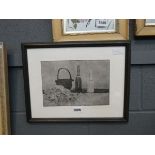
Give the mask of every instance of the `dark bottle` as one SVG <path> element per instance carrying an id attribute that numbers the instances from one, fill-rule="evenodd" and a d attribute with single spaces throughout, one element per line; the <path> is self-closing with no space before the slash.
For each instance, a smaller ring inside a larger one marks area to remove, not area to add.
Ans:
<path id="1" fill-rule="evenodd" d="M 82 92 L 82 80 L 80 76 L 80 65 L 78 65 L 77 68 L 77 75 L 75 81 L 75 91 L 78 93 Z"/>

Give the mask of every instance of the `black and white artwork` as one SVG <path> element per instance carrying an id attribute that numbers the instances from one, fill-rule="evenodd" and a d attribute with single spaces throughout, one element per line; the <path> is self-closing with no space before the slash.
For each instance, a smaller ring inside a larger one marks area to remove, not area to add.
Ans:
<path id="1" fill-rule="evenodd" d="M 71 34 L 88 33 L 108 33 L 106 32 L 111 33 L 116 32 L 116 20 L 114 19 L 64 19 L 63 22 L 63 30 L 64 34 Z"/>
<path id="2" fill-rule="evenodd" d="M 42 86 L 43 98 L 43 105 L 44 107 L 55 106 L 90 106 L 105 105 L 109 105 L 109 91 L 110 81 L 110 60 L 62 60 L 60 61 L 41 61 Z"/>
<path id="3" fill-rule="evenodd" d="M 36 45 L 24 45 L 23 55 L 25 83 L 27 111 L 28 120 L 33 121 L 71 121 L 104 120 L 122 120 L 127 119 L 128 105 L 128 90 L 127 90 L 129 82 L 126 78 L 129 77 L 129 64 L 130 53 L 128 50 L 128 43 L 100 43 L 94 44 L 62 44 L 64 45 L 57 44 L 47 45 L 42 44 Z"/>

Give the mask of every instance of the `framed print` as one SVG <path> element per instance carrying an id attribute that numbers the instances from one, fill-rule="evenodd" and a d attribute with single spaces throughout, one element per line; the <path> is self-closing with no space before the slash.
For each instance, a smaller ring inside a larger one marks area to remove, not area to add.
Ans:
<path id="1" fill-rule="evenodd" d="M 7 64 L 7 57 L 6 48 L 5 50 L 4 46 L 2 42 L 0 42 L 0 135 L 6 134 L 10 134 L 10 126 L 9 107 L 8 86 L 8 75 L 7 71 L 8 73 Z"/>
<path id="2" fill-rule="evenodd" d="M 139 37 L 152 37 L 150 36 L 154 37 L 155 35 L 155 19 L 136 19 L 136 36 Z"/>
<path id="3" fill-rule="evenodd" d="M 129 82 L 130 62 L 130 49 L 128 43 L 108 43 L 96 42 L 95 44 L 91 41 L 86 43 L 76 43 L 72 44 L 68 43 L 44 44 L 22 44 L 25 85 L 27 115 L 28 121 L 32 122 L 63 121 L 127 121 L 128 119 Z"/>
<path id="4" fill-rule="evenodd" d="M 122 19 L 55 19 L 51 21 L 53 22 L 52 23 L 53 41 L 56 42 L 78 41 L 92 41 L 111 40 L 127 40 L 129 39 L 128 20 Z"/>

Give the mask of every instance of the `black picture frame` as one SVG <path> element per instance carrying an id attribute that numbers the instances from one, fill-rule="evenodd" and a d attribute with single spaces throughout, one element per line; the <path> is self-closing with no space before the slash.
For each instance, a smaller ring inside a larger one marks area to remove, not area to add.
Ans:
<path id="1" fill-rule="evenodd" d="M 90 42 L 74 42 L 54 43 L 23 43 L 21 44 L 22 50 L 23 70 L 24 79 L 25 99 L 26 110 L 27 120 L 29 122 L 128 122 L 129 116 L 129 102 L 130 82 L 130 65 L 131 61 L 130 42 L 128 41 L 124 41 L 104 42 L 99 41 L 95 42 L 92 42 L 88 41 Z M 95 118 L 33 118 L 32 116 L 31 109 L 30 90 L 29 82 L 28 65 L 27 50 L 29 49 L 33 49 L 52 48 L 65 48 L 90 47 L 118 47 L 116 46 L 121 46 L 125 47 L 125 69 L 124 88 L 124 104 L 123 117 Z"/>

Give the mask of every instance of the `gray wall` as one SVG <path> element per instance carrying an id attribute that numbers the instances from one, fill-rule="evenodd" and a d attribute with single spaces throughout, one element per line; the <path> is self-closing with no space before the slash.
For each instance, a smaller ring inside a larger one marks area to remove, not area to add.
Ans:
<path id="1" fill-rule="evenodd" d="M 24 86 L 23 75 L 23 69 L 21 55 L 21 42 L 51 42 L 52 35 L 51 28 L 51 20 L 0 20 L 0 41 L 3 41 L 7 47 L 8 51 L 9 71 L 10 102 L 11 108 L 11 118 L 12 134 L 155 134 L 155 40 L 147 39 L 138 40 L 134 39 L 133 31 L 134 29 L 134 24 L 132 20 L 130 22 L 130 31 L 132 55 L 131 78 L 130 102 L 129 121 L 128 123 L 36 123 L 29 123 L 26 121 L 25 104 Z"/>

